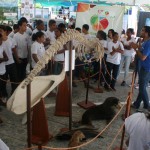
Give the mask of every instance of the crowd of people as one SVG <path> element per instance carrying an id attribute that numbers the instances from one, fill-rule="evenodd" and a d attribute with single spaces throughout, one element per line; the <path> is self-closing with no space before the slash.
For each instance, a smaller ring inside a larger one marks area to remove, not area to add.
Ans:
<path id="1" fill-rule="evenodd" d="M 18 22 L 18 24 L 14 24 L 13 31 L 10 26 L 4 25 L 0 25 L 1 51 L 0 75 L 1 79 L 0 84 L 2 85 L 0 91 L 0 104 L 6 103 L 8 96 L 6 88 L 6 83 L 5 81 L 9 79 L 11 83 L 11 93 L 13 93 L 16 88 L 18 84 L 15 84 L 22 81 L 26 78 L 27 70 L 27 64 L 30 64 L 30 69 L 33 69 L 36 64 L 39 60 L 44 54 L 48 47 L 56 41 L 60 37 L 62 33 L 66 31 L 67 29 L 65 24 L 61 23 L 57 26 L 55 20 L 49 20 L 47 32 L 45 29 L 44 23 L 41 19 L 36 21 L 36 28 L 34 29 L 29 25 L 26 18 L 22 17 Z M 97 37 L 104 48 L 104 56 L 100 67 L 99 62 L 92 62 L 94 73 L 99 72 L 101 69 L 100 85 L 104 87 L 106 91 L 116 91 L 115 85 L 118 77 L 124 66 L 124 76 L 122 81 L 121 86 L 125 86 L 127 83 L 127 79 L 129 71 L 130 64 L 135 60 L 136 63 L 135 68 L 135 73 L 140 74 L 141 63 L 140 58 L 136 53 L 137 45 L 141 46 L 144 41 L 144 37 L 137 39 L 134 34 L 134 29 L 128 28 L 126 32 L 123 36 L 119 36 L 117 32 L 112 29 L 108 29 L 108 34 L 101 30 L 97 32 L 96 36 L 89 34 L 89 24 L 83 24 L 82 29 L 77 27 L 75 29 L 84 35 L 86 39 Z M 63 67 L 64 57 L 64 53 L 68 48 L 67 44 L 62 47 L 54 57 L 45 67 L 38 75 L 59 74 Z M 84 62 L 86 56 L 86 59 L 90 58 L 91 53 L 85 56 L 83 56 L 82 52 L 77 52 L 76 64 L 77 66 L 74 71 L 73 76 L 75 75 L 82 79 L 86 77 Z M 75 46 L 79 43 L 77 41 L 73 41 L 73 45 Z M 95 75 L 94 79 L 97 81 L 99 77 Z M 84 80 L 85 88 L 87 85 L 86 80 Z M 74 26 L 69 26 L 69 28 L 74 28 Z M 74 82 L 72 86 L 77 86 Z M 141 81 L 139 77 L 139 82 Z"/>
<path id="2" fill-rule="evenodd" d="M 27 74 L 27 64 L 30 64 L 31 71 L 42 56 L 43 56 L 48 47 L 52 44 L 67 30 L 65 24 L 61 23 L 57 26 L 55 20 L 49 20 L 48 26 L 50 27 L 45 32 L 44 23 L 42 20 L 36 20 L 36 28 L 34 29 L 29 25 L 26 18 L 23 17 L 19 19 L 18 24 L 14 24 L 12 31 L 10 27 L 4 25 L 0 25 L 0 105 L 5 106 L 8 98 L 8 93 L 6 89 L 6 81 L 9 79 L 11 83 L 11 94 L 13 93 L 19 83 L 25 79 Z M 104 56 L 101 63 L 101 67 L 99 62 L 93 62 L 94 72 L 99 72 L 101 69 L 100 85 L 104 87 L 106 91 L 116 91 L 115 85 L 118 77 L 124 66 L 124 76 L 122 81 L 121 86 L 125 86 L 127 83 L 127 79 L 129 71 L 130 64 L 135 60 L 136 64 L 135 67 L 135 71 L 139 76 L 139 93 L 137 99 L 132 106 L 137 109 L 139 108 L 142 101 L 144 102 L 144 108 L 147 109 L 150 107 L 149 100 L 146 88 L 150 80 L 150 27 L 144 26 L 141 31 L 141 37 L 137 40 L 134 34 L 134 30 L 132 28 L 128 28 L 124 36 L 120 36 L 117 32 L 112 29 L 109 29 L 108 34 L 101 30 L 97 32 L 96 36 L 104 48 Z M 62 71 L 63 65 L 65 58 L 64 52 L 68 49 L 68 45 L 66 43 L 57 53 L 54 57 L 41 71 L 38 75 L 58 74 Z M 92 54 L 92 52 L 85 56 L 77 52 L 76 64 L 75 73 L 74 71 L 73 76 L 75 75 L 82 79 L 86 78 L 86 74 L 84 66 L 84 58 L 88 59 Z M 83 24 L 82 29 L 78 28 L 80 27 L 68 26 L 80 32 L 84 35 L 86 39 L 94 38 L 94 36 L 89 33 L 89 24 Z M 86 80 L 83 80 L 85 87 L 87 87 L 87 83 Z M 73 41 L 74 46 L 79 43 L 77 41 Z M 98 76 L 95 76 L 95 81 L 98 81 Z M 73 86 L 77 86 L 74 82 Z M 82 66 L 78 66 L 82 64 Z"/>

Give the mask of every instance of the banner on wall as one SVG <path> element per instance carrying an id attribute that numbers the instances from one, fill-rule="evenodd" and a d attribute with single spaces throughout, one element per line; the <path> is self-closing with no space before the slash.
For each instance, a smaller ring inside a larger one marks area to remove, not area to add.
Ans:
<path id="1" fill-rule="evenodd" d="M 109 29 L 114 29 L 116 32 L 121 33 L 122 29 L 123 20 L 124 10 L 125 12 L 125 7 L 123 6 L 102 6 L 90 4 L 80 3 L 78 3 L 77 11 L 76 26 L 82 28 L 83 23 L 84 24 L 88 24 L 89 26 L 89 30 L 90 34 L 94 34 L 99 30 L 103 30 L 106 32 L 108 32 Z"/>
<path id="2" fill-rule="evenodd" d="M 33 18 L 34 17 L 34 13 L 33 0 L 21 0 L 21 17 L 24 17 L 28 19 L 26 20 L 29 20 Z"/>

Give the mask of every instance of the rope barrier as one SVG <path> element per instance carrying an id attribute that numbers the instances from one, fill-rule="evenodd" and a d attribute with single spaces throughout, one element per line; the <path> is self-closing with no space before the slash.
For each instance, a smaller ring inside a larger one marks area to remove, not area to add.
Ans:
<path id="1" fill-rule="evenodd" d="M 118 131 L 116 135 L 109 146 L 108 146 L 107 150 L 111 150 L 110 149 L 116 140 L 116 139 L 120 133 L 123 129 L 124 125 L 124 122 Z"/>
<path id="2" fill-rule="evenodd" d="M 20 82 L 12 82 L 9 80 L 5 80 L 1 78 L 0 79 L 0 80 L 6 82 L 7 83 L 18 84 L 19 86 Z"/>
<path id="3" fill-rule="evenodd" d="M 99 134 L 92 139 L 87 142 L 75 147 L 65 148 L 59 148 L 61 147 L 57 148 L 44 146 L 41 147 L 43 148 L 47 148 L 49 150 L 70 150 L 75 148 L 79 148 L 87 145 L 91 143 L 97 139 L 105 130 L 106 132 L 106 129 L 108 129 L 112 123 L 118 116 L 124 107 L 125 105 L 124 103 L 123 105 L 114 117 L 109 123 L 109 125 L 108 123 L 106 127 L 105 125 L 105 128 L 100 132 L 99 133 Z"/>
<path id="4" fill-rule="evenodd" d="M 116 79 L 114 79 L 109 72 L 107 68 L 107 67 L 106 63 L 104 59 L 102 59 L 104 63 L 106 71 L 111 78 L 116 81 L 118 80 Z M 129 77 L 128 76 L 128 78 L 129 78 Z"/>

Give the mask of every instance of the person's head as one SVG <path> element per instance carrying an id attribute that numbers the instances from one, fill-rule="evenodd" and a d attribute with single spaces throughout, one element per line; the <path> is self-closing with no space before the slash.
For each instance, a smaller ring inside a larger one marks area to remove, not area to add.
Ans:
<path id="1" fill-rule="evenodd" d="M 12 32 L 12 28 L 10 26 L 6 26 L 7 36 Z"/>
<path id="2" fill-rule="evenodd" d="M 19 30 L 21 32 L 25 32 L 27 28 L 27 24 L 28 22 L 26 18 L 25 17 L 21 17 L 23 18 L 20 18 L 18 22 Z"/>
<path id="3" fill-rule="evenodd" d="M 113 33 L 116 32 L 112 29 L 109 29 L 108 32 L 108 36 L 111 40 L 113 36 Z"/>
<path id="4" fill-rule="evenodd" d="M 1 33 L 0 34 L 0 45 L 2 45 L 3 39 L 3 37 Z"/>
<path id="5" fill-rule="evenodd" d="M 78 31 L 81 33 L 81 28 L 77 27 L 74 29 Z"/>
<path id="6" fill-rule="evenodd" d="M 51 31 L 54 31 L 56 28 L 56 21 L 54 20 L 49 20 L 49 27 Z"/>
<path id="7" fill-rule="evenodd" d="M 32 39 L 32 41 L 36 41 L 40 43 L 43 43 L 45 40 L 44 33 L 41 31 L 36 32 L 38 33 L 33 34 Z"/>
<path id="8" fill-rule="evenodd" d="M 14 24 L 13 27 L 14 33 L 17 33 L 19 31 L 19 27 L 18 24 Z"/>
<path id="9" fill-rule="evenodd" d="M 44 22 L 41 20 L 37 20 L 36 23 L 36 27 L 39 31 L 44 30 L 45 26 L 44 28 Z"/>
<path id="10" fill-rule="evenodd" d="M 7 35 L 7 30 L 5 25 L 0 25 L 0 33 L 4 39 Z"/>
<path id="11" fill-rule="evenodd" d="M 132 28 L 128 28 L 126 32 L 127 37 L 131 37 L 134 33 L 134 29 Z"/>
<path id="12" fill-rule="evenodd" d="M 66 31 L 66 27 L 64 23 L 60 23 L 58 26 L 59 30 L 60 28 L 62 32 L 65 32 Z"/>
<path id="13" fill-rule="evenodd" d="M 144 38 L 149 38 L 150 36 L 150 26 L 144 26 L 141 31 L 141 37 Z"/>
<path id="14" fill-rule="evenodd" d="M 55 31 L 56 38 L 60 37 L 63 32 L 61 28 L 56 28 Z"/>
<path id="15" fill-rule="evenodd" d="M 107 38 L 107 36 L 105 32 L 101 30 L 100 29 L 97 33 L 96 37 L 100 40 L 106 40 Z"/>
<path id="16" fill-rule="evenodd" d="M 119 38 L 119 36 L 117 32 L 114 32 L 112 35 L 113 42 L 117 42 Z"/>
<path id="17" fill-rule="evenodd" d="M 89 25 L 88 24 L 84 24 L 82 27 L 82 31 L 83 33 L 87 33 L 89 29 Z"/>

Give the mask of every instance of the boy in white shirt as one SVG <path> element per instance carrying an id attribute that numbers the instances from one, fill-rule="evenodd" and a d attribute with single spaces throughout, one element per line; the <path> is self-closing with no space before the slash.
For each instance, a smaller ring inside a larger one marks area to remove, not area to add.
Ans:
<path id="1" fill-rule="evenodd" d="M 8 37 L 13 38 L 14 37 L 14 33 L 15 34 L 19 31 L 19 27 L 18 24 L 14 24 L 13 26 L 13 30 L 8 36 Z"/>
<path id="2" fill-rule="evenodd" d="M 44 22 L 41 20 L 37 20 L 36 23 L 36 29 L 33 30 L 32 35 L 33 37 L 33 33 L 34 34 L 40 31 L 44 33 L 45 39 L 45 41 L 44 44 L 46 50 L 49 46 L 48 46 L 50 43 L 50 39 L 48 38 L 46 33 L 45 30 Z"/>
<path id="3" fill-rule="evenodd" d="M 17 67 L 18 78 L 19 82 L 23 81 L 26 77 L 26 68 L 28 61 L 29 48 L 31 41 L 30 43 L 30 39 L 29 37 L 26 33 L 27 25 L 27 19 L 23 17 L 18 21 L 19 30 L 14 36 L 14 38 L 13 38 L 15 42 L 17 51 L 18 59 L 16 59 L 16 63 Z"/>
<path id="4" fill-rule="evenodd" d="M 108 43 L 108 53 L 106 61 L 107 67 L 106 74 L 105 78 L 106 76 L 106 82 L 104 86 L 105 89 L 109 91 L 112 89 L 115 91 L 116 91 L 115 86 L 116 81 L 119 69 L 121 58 L 121 54 L 123 54 L 124 49 L 123 45 L 119 40 L 118 42 L 119 37 L 117 32 L 114 32 L 113 35 L 113 40 Z"/>
<path id="5" fill-rule="evenodd" d="M 6 106 L 6 100 L 8 95 L 6 89 L 6 79 L 7 81 L 6 74 L 6 69 L 5 62 L 8 61 L 8 58 L 5 52 L 3 46 L 2 48 L 3 37 L 2 39 L 2 35 L 0 32 L 0 105 L 5 106 Z"/>
<path id="6" fill-rule="evenodd" d="M 49 28 L 46 32 L 47 36 L 50 40 L 50 44 L 53 44 L 56 40 L 55 32 L 56 26 L 56 21 L 54 20 L 49 20 Z"/>
<path id="7" fill-rule="evenodd" d="M 11 84 L 11 93 L 13 93 L 17 86 L 18 85 L 13 82 L 17 82 L 17 72 L 16 65 L 13 57 L 13 53 L 15 57 L 16 55 L 16 50 L 15 45 L 12 38 L 8 38 L 6 28 L 6 26 L 2 25 L 0 25 L 0 31 L 3 37 L 3 41 L 2 45 L 4 49 L 4 50 L 8 57 L 8 61 L 6 63 L 6 75 L 7 79 L 9 77 Z"/>

